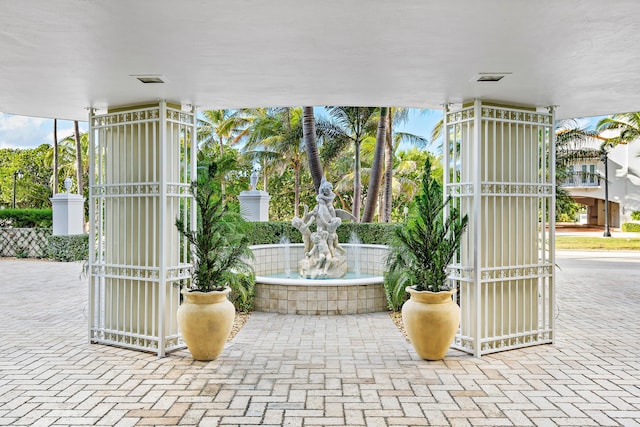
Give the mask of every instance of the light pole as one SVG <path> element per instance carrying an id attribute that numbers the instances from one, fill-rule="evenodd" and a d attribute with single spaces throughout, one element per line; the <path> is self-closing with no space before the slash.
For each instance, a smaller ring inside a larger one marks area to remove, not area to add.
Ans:
<path id="1" fill-rule="evenodd" d="M 609 221 L 609 206 L 608 183 L 608 155 L 607 150 L 603 148 L 601 152 L 601 159 L 604 163 L 605 175 L 605 229 L 603 237 L 611 237 Z"/>
<path id="2" fill-rule="evenodd" d="M 12 208 L 16 210 L 16 188 L 17 180 L 18 178 L 22 179 L 23 178 L 23 174 L 20 170 L 16 170 L 13 174 L 13 199 Z"/>

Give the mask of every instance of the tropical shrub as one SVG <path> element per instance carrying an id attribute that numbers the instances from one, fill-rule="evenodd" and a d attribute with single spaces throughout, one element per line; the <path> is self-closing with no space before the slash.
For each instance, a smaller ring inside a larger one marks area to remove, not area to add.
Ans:
<path id="1" fill-rule="evenodd" d="M 340 225 L 337 230 L 338 238 L 341 243 L 348 243 L 353 233 L 357 236 L 361 243 L 370 244 L 389 244 L 393 237 L 396 228 L 401 226 L 396 223 L 355 223 L 345 222 Z M 302 238 L 300 232 L 292 226 L 290 222 L 251 222 L 247 228 L 247 234 L 251 245 L 264 244 L 272 244 L 279 243 L 282 237 L 288 237 L 291 243 L 302 243 Z"/>
<path id="2" fill-rule="evenodd" d="M 227 286 L 241 294 L 245 293 L 242 287 L 253 280 L 253 267 L 249 262 L 253 257 L 246 232 L 246 222 L 236 213 L 228 212 L 224 205 L 219 185 L 220 180 L 225 178 L 217 173 L 217 166 L 216 162 L 211 162 L 206 171 L 198 176 L 197 181 L 193 181 L 190 186 L 190 191 L 194 195 L 198 217 L 196 231 L 191 230 L 188 223 L 177 217 L 175 224 L 180 234 L 186 238 L 193 250 L 191 258 L 194 264 L 192 272 L 192 289 L 204 292 L 221 291 Z M 249 276 L 252 280 L 247 280 L 245 276 Z"/>
<path id="3" fill-rule="evenodd" d="M 412 285 L 418 291 L 428 291 L 437 292 L 448 289 L 447 283 L 447 272 L 448 266 L 459 248 L 462 235 L 468 223 L 468 216 L 461 217 L 457 207 L 451 205 L 448 218 L 444 219 L 443 211 L 450 199 L 443 200 L 443 192 L 442 185 L 437 182 L 431 174 L 431 161 L 427 158 L 424 165 L 422 184 L 422 192 L 415 198 L 417 211 L 405 227 L 396 229 L 395 236 L 391 243 L 391 251 L 387 260 L 388 273 L 387 277 L 389 287 L 391 278 L 395 280 L 393 294 L 398 295 L 402 292 L 397 289 Z"/>
<path id="4" fill-rule="evenodd" d="M 392 311 L 400 311 L 404 302 L 408 301 L 409 295 L 401 282 L 402 280 L 402 272 L 397 270 L 384 272 L 384 283 L 385 293 L 387 300 L 388 308 Z"/>
<path id="5" fill-rule="evenodd" d="M 88 259 L 88 255 L 89 235 L 85 234 L 78 235 L 50 236 L 49 235 L 47 253 L 47 257 L 56 261 L 66 262 L 84 260 Z"/>
<path id="6" fill-rule="evenodd" d="M 38 227 L 45 228 L 52 226 L 52 209 L 2 209 L 0 212 L 0 226 L 3 227 L 26 228 L 34 228 Z"/>
<path id="7" fill-rule="evenodd" d="M 640 223 L 623 223 L 621 228 L 623 232 L 640 232 Z"/>
<path id="8" fill-rule="evenodd" d="M 635 211 L 631 213 L 631 219 L 633 220 L 640 221 L 640 211 Z"/>

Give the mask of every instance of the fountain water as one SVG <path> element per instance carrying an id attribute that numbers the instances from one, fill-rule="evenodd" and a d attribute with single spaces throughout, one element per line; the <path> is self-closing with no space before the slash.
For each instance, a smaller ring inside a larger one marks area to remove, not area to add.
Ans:
<path id="1" fill-rule="evenodd" d="M 362 244 L 355 231 L 350 234 L 349 243 L 353 249 L 353 270 L 356 277 L 361 276 L 361 244 Z"/>
<path id="2" fill-rule="evenodd" d="M 280 245 L 282 246 L 284 255 L 283 258 L 284 265 L 283 270 L 286 277 L 289 278 L 291 277 L 291 246 L 290 248 L 291 242 L 288 236 L 282 236 L 280 240 Z"/>

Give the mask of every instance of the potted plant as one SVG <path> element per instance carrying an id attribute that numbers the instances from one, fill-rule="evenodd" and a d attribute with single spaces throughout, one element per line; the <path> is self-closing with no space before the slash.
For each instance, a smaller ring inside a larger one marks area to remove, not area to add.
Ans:
<path id="1" fill-rule="evenodd" d="M 249 240 L 243 228 L 245 223 L 239 215 L 228 212 L 224 206 L 216 173 L 217 168 L 216 163 L 211 163 L 206 172 L 195 181 L 191 183 L 190 190 L 194 197 L 198 215 L 196 231 L 192 231 L 188 225 L 180 217 L 175 222 L 180 234 L 185 237 L 190 245 L 190 259 L 193 264 L 191 286 L 182 290 L 184 300 L 178 309 L 177 321 L 184 340 L 195 360 L 213 360 L 220 354 L 232 329 L 235 316 L 235 308 L 228 298 L 231 289 L 238 290 L 247 285 L 247 275 L 253 278 L 253 267 L 247 262 L 254 256 L 248 246 Z"/>
<path id="2" fill-rule="evenodd" d="M 468 216 L 460 217 L 460 211 L 455 207 L 451 207 L 448 217 L 444 220 L 443 211 L 450 199 L 444 200 L 442 186 L 431 176 L 431 161 L 427 158 L 424 167 L 421 192 L 416 198 L 416 215 L 411 217 L 406 226 L 396 229 L 387 263 L 388 272 L 384 280 L 394 280 L 393 287 L 398 290 L 403 289 L 410 294 L 410 299 L 402 306 L 402 318 L 406 332 L 418 355 L 425 360 L 438 360 L 443 358 L 447 352 L 459 326 L 460 318 L 460 309 L 454 300 L 456 289 L 451 289 L 447 281 L 448 267 L 453 257 L 459 249 L 462 235 L 468 223 Z"/>

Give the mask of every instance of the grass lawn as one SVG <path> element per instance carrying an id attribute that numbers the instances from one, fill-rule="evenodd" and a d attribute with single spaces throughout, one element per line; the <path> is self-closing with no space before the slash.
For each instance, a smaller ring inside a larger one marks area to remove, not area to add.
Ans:
<path id="1" fill-rule="evenodd" d="M 556 249 L 590 250 L 640 250 L 640 238 L 623 238 L 615 237 L 611 238 L 597 237 L 567 236 L 556 236 Z"/>

